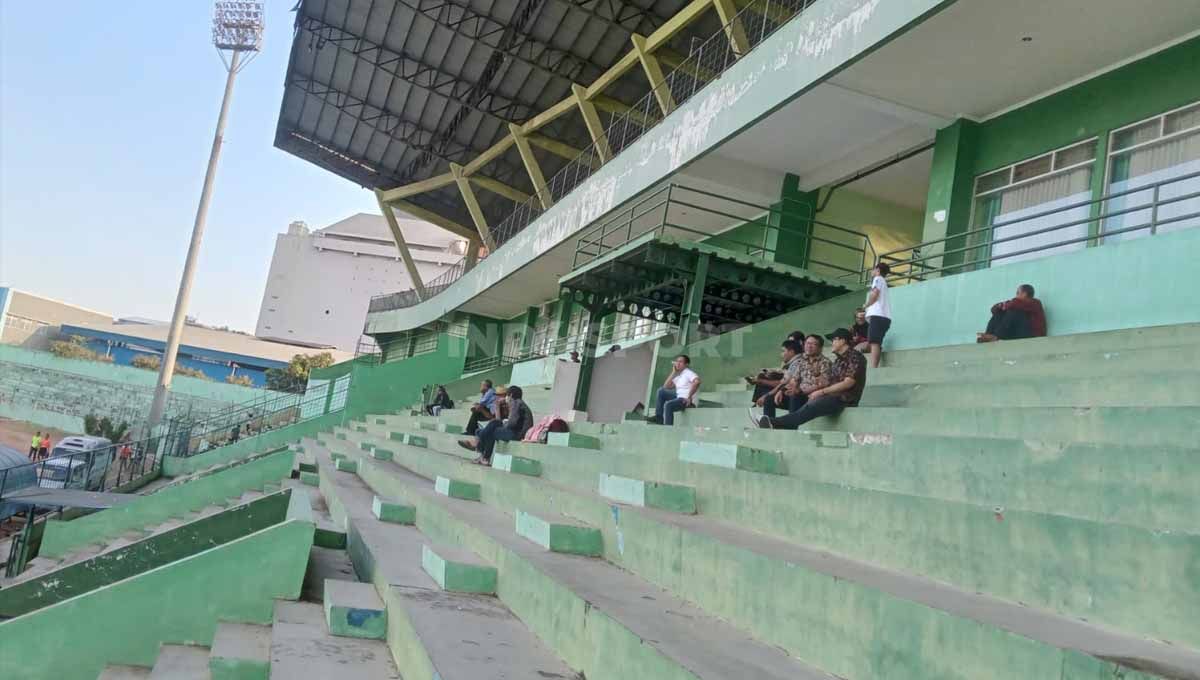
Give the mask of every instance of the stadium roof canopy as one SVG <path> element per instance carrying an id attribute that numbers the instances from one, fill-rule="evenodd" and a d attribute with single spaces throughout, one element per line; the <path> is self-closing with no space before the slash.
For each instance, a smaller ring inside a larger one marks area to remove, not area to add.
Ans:
<path id="1" fill-rule="evenodd" d="M 685 0 L 300 0 L 296 8 L 295 30 L 275 146 L 366 187 L 386 190 L 446 173 L 451 163 L 465 165 L 510 132 L 509 123 L 521 124 L 572 94 L 572 83 L 586 87 L 631 50 L 631 35 L 649 35 L 689 3 Z M 561 116 L 529 138 L 547 179 L 592 141 L 580 116 Z M 411 204 L 465 226 L 473 222 L 454 184 L 411 197 Z M 651 88 L 643 71 L 633 68 L 609 88 L 597 106 L 606 117 L 637 101 Z M 656 55 L 666 64 L 683 59 L 696 40 L 721 29 L 719 17 L 711 13 L 682 27 Z M 517 149 L 511 147 L 482 168 L 479 173 L 528 195 L 535 192 Z M 514 210 L 513 198 L 484 190 L 477 195 L 483 213 L 493 225 Z"/>

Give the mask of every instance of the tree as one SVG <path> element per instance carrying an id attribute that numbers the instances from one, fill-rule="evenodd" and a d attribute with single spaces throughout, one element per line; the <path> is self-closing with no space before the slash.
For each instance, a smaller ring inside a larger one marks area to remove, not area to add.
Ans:
<path id="1" fill-rule="evenodd" d="M 231 374 L 224 379 L 227 383 L 249 387 L 253 386 L 253 381 L 249 375 L 237 375 Z"/>
<path id="2" fill-rule="evenodd" d="M 86 346 L 86 338 L 78 335 L 73 335 L 58 340 L 52 341 L 48 348 L 51 353 L 60 358 L 97 361 L 108 363 L 112 363 L 112 357 L 94 351 Z"/>
<path id="3" fill-rule="evenodd" d="M 115 426 L 109 417 L 106 416 L 98 418 L 95 414 L 89 414 L 84 417 L 84 429 L 86 434 L 93 436 L 102 437 L 107 439 L 111 442 L 118 442 L 125 434 L 129 429 L 128 423 L 123 422 Z"/>
<path id="4" fill-rule="evenodd" d="M 311 370 L 325 368 L 333 365 L 334 361 L 330 352 L 324 352 L 317 354 L 306 355 L 300 354 L 294 355 L 286 368 L 266 370 L 267 389 L 297 393 L 303 393 L 306 388 L 309 375 Z"/>
<path id="5" fill-rule="evenodd" d="M 161 368 L 161 359 L 158 355 L 137 354 L 130 362 L 132 366 L 143 369 L 157 371 Z M 174 374 L 196 378 L 204 380 L 212 380 L 209 376 L 202 371 L 184 366 L 176 362 Z"/>

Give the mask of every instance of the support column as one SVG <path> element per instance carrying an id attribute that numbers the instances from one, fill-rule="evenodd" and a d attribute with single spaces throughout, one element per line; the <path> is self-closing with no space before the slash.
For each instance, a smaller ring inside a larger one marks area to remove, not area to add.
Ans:
<path id="1" fill-rule="evenodd" d="M 608 161 L 612 156 L 611 148 L 608 143 L 604 128 L 596 107 L 587 97 L 587 89 L 578 84 L 572 84 L 572 90 L 584 121 L 597 153 L 602 163 Z"/>
<path id="2" fill-rule="evenodd" d="M 467 250 L 465 254 L 465 271 L 470 271 L 477 263 L 479 250 L 482 244 L 478 237 L 473 237 L 468 240 Z"/>
<path id="3" fill-rule="evenodd" d="M 463 166 L 451 162 L 450 166 L 451 172 L 458 187 L 476 228 L 484 244 L 491 250 L 496 249 L 485 217 L 479 204 L 469 180 L 463 171 Z"/>
<path id="4" fill-rule="evenodd" d="M 694 340 L 698 333 L 703 302 L 703 295 L 706 283 L 709 265 L 709 255 L 705 253 L 698 256 L 695 273 L 685 292 L 680 322 L 679 339 L 680 351 Z"/>
<path id="5" fill-rule="evenodd" d="M 520 126 L 510 122 L 509 129 L 523 163 L 542 205 L 543 209 L 548 209 L 553 203 L 553 199 L 533 152 L 529 142 Z"/>
<path id="6" fill-rule="evenodd" d="M 527 308 L 522 329 L 522 334 L 520 350 L 522 356 L 528 356 L 532 349 L 532 341 L 538 318 L 538 308 L 531 306 Z"/>
<path id="7" fill-rule="evenodd" d="M 424 300 L 426 296 L 425 288 L 420 274 L 412 257 L 393 210 L 383 199 L 381 190 L 376 189 L 375 193 L 379 207 L 384 216 L 403 261 L 412 281 L 413 287 L 417 292 L 419 299 Z"/>
<path id="8" fill-rule="evenodd" d="M 960 119 L 951 125 L 938 131 L 936 135 L 922 240 L 924 242 L 963 233 L 969 228 L 973 192 L 975 151 L 978 125 L 971 121 Z M 951 239 L 939 245 L 934 245 L 920 255 L 927 256 L 967 246 L 965 238 Z M 956 253 L 946 257 L 927 260 L 923 263 L 927 268 L 937 268 L 962 262 L 964 253 Z M 919 270 L 912 273 L 919 275 Z"/>
<path id="9" fill-rule="evenodd" d="M 572 410 L 579 411 L 586 411 L 593 369 L 596 361 L 595 357 L 599 342 L 600 329 L 602 322 L 613 310 L 607 309 L 589 309 L 590 318 L 583 348 L 581 350 L 581 363 Z"/>
<path id="10" fill-rule="evenodd" d="M 730 43 L 733 53 L 738 57 L 745 55 L 751 48 L 733 0 L 714 0 L 713 3 Z"/>
<path id="11" fill-rule="evenodd" d="M 646 74 L 664 116 L 668 115 L 675 107 L 673 96 L 665 82 L 665 77 L 658 59 L 647 49 L 645 37 L 634 33 L 631 37 L 635 52 Z"/>
<path id="12" fill-rule="evenodd" d="M 774 262 L 804 268 L 809 267 L 813 257 L 814 216 L 819 199 L 819 191 L 806 192 L 799 189 L 799 177 L 790 173 L 785 176 L 781 189 L 779 202 L 773 206 L 772 219 L 775 235 Z"/>
<path id="13" fill-rule="evenodd" d="M 570 326 L 570 321 L 574 304 L 572 299 L 569 294 L 564 294 L 559 296 L 556 322 L 555 341 L 555 346 L 556 352 L 564 351 L 564 347 L 565 341 L 569 334 Z"/>

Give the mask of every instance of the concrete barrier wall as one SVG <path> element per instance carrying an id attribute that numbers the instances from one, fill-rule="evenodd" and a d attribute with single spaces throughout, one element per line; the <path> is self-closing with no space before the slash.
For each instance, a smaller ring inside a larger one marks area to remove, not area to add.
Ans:
<path id="1" fill-rule="evenodd" d="M 163 642 L 211 645 L 218 620 L 270 624 L 275 598 L 294 599 L 299 597 L 315 530 L 311 521 L 294 517 L 289 507 L 289 520 L 245 537 L 0 624 L 0 676 L 6 680 L 95 680 L 107 663 L 152 666 Z M 307 504 L 305 494 L 297 494 Z"/>
<path id="2" fill-rule="evenodd" d="M 242 439 L 237 442 L 204 453 L 186 457 L 166 456 L 163 461 L 162 470 L 163 476 L 170 477 L 185 475 L 216 465 L 230 462 L 281 447 L 305 437 L 342 423 L 343 412 L 334 412 L 305 421 Z"/>
<path id="3" fill-rule="evenodd" d="M 253 488 L 261 488 L 267 481 L 277 481 L 289 476 L 294 462 L 294 453 L 284 451 L 227 470 L 149 495 L 140 497 L 130 502 L 68 522 L 48 520 L 39 553 L 46 557 L 60 557 L 81 546 L 180 516 Z"/>
<path id="4" fill-rule="evenodd" d="M 1200 303 L 1195 302 L 1192 282 L 1195 257 L 1200 251 L 1200 228 L 1095 247 L 1027 262 L 1020 262 L 895 288 L 891 292 L 893 321 L 884 345 L 885 350 L 913 349 L 975 342 L 976 333 L 985 329 L 992 304 L 1013 297 L 1018 284 L 1032 283 L 1046 310 L 1049 336 L 1164 325 L 1200 322 Z"/>

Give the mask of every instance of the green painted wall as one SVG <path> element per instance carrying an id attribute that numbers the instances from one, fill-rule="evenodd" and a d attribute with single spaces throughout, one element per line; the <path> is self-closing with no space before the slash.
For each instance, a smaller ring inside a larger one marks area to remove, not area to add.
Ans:
<path id="1" fill-rule="evenodd" d="M 211 644 L 218 620 L 266 624 L 271 623 L 275 598 L 296 599 L 300 594 L 314 532 L 311 514 L 304 515 L 297 500 L 308 510 L 307 495 L 293 491 L 288 513 L 288 521 L 212 549 L 0 624 L 0 677 L 9 680 L 95 680 L 107 663 L 152 666 L 162 643 Z"/>
<path id="2" fill-rule="evenodd" d="M 352 367 L 352 386 L 347 401 L 345 411 L 347 418 L 358 418 L 368 413 L 381 413 L 404 409 L 421 400 L 422 388 L 426 385 L 450 383 L 462 376 L 467 347 L 467 339 L 443 334 L 439 337 L 437 349 L 433 352 L 397 361 L 380 364 L 359 363 Z"/>
<path id="3" fill-rule="evenodd" d="M 914 245 L 921 241 L 924 218 L 923 211 L 867 196 L 847 189 L 838 189 L 833 194 L 826 208 L 816 215 L 818 221 L 863 233 L 869 237 L 877 252 L 885 252 Z M 826 272 L 822 264 L 860 271 L 872 265 L 870 252 L 863 256 L 861 238 L 818 224 L 814 228 L 814 236 L 849 247 L 844 247 L 821 241 L 813 241 L 809 268 L 819 273 Z M 835 270 L 829 273 L 840 275 L 842 271 Z"/>
<path id="4" fill-rule="evenodd" d="M 1097 137 L 1097 159 L 1093 176 L 1093 195 L 1098 198 L 1102 193 L 1108 132 L 1200 99 L 1200 38 L 1195 38 L 980 124 L 961 120 L 937 133 L 923 239 L 930 240 L 965 231 L 969 222 L 975 176 L 1093 137 Z M 966 245 L 954 240 L 946 248 L 950 249 Z M 957 261 L 951 255 L 946 263 Z"/>
<path id="5" fill-rule="evenodd" d="M 885 350 L 907 349 L 975 342 L 975 334 L 985 328 L 991 304 L 1012 297 L 1019 283 L 1033 283 L 1045 307 L 1050 336 L 1171 324 L 1200 322 L 1200 304 L 1195 304 L 1189 276 L 1200 248 L 1200 228 L 1090 248 L 1034 261 L 1015 263 L 892 289 L 893 324 L 884 344 Z"/>
<path id="6" fill-rule="evenodd" d="M 174 517 L 178 517 L 216 502 L 224 503 L 227 498 L 237 496 L 247 489 L 260 488 L 268 481 L 278 481 L 289 476 L 294 462 L 294 453 L 283 451 L 176 486 L 165 488 L 153 494 L 138 497 L 133 501 L 67 522 L 47 520 L 41 547 L 41 555 L 47 557 L 60 557 L 81 546 L 118 536 L 128 531 L 160 523 Z"/>
<path id="7" fill-rule="evenodd" d="M 281 491 L 215 515 L 200 519 L 127 546 L 57 570 L 45 577 L 24 582 L 0 591 L 0 617 L 15 617 L 40 609 L 251 534 L 283 521 L 288 505 L 289 491 Z"/>
<path id="8" fill-rule="evenodd" d="M 672 360 L 679 353 L 689 354 L 693 368 L 701 377 L 705 389 L 710 389 L 717 384 L 739 382 L 743 376 L 755 373 L 762 367 L 779 366 L 779 345 L 792 330 L 801 330 L 807 333 L 826 333 L 839 326 L 847 326 L 852 322 L 854 309 L 862 303 L 865 294 L 855 292 L 826 301 L 735 331 L 704 339 L 680 349 L 664 342 L 660 344 L 648 393 L 651 397 L 669 374 Z"/>
<path id="9" fill-rule="evenodd" d="M 188 457 L 167 456 L 163 458 L 162 471 L 163 476 L 172 477 L 191 474 L 215 465 L 225 464 L 257 454 L 273 450 L 297 441 L 301 438 L 333 427 L 342 423 L 345 417 L 343 411 L 337 411 L 240 440 L 236 443 L 224 446 L 199 454 Z"/>

